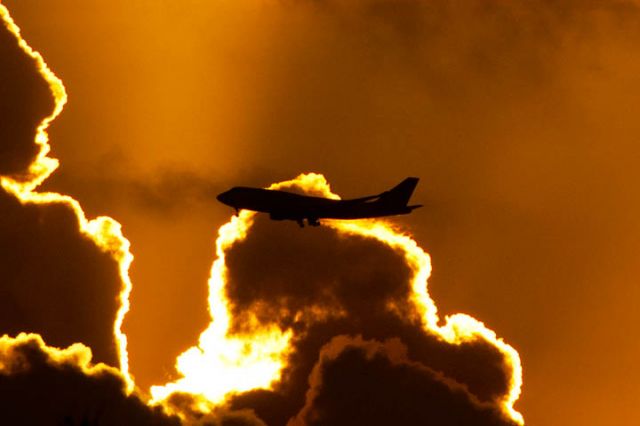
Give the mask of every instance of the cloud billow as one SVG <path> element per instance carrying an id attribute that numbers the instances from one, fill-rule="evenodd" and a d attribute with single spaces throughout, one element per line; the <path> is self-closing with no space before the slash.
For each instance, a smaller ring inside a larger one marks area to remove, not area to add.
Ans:
<path id="1" fill-rule="evenodd" d="M 363 412 L 385 394 L 389 397 L 390 410 L 400 410 L 406 403 L 420 407 L 420 397 L 405 393 L 410 388 L 446 389 L 456 395 L 442 396 L 468 406 L 465 416 L 482 411 L 477 424 L 516 424 L 497 408 L 501 400 L 510 388 L 513 371 L 500 349 L 480 337 L 456 344 L 447 343 L 436 333 L 424 329 L 411 299 L 413 273 L 402 253 L 372 238 L 342 234 L 329 227 L 288 231 L 283 229 L 291 224 L 275 224 L 259 216 L 245 239 L 228 249 L 226 257 L 228 283 L 226 291 L 232 310 L 232 332 L 240 334 L 251 332 L 257 318 L 261 327 L 276 324 L 281 328 L 294 331 L 282 379 L 272 391 L 256 390 L 236 396 L 232 405 L 238 408 L 252 408 L 268 424 L 283 424 L 294 417 L 297 424 L 317 424 L 310 420 L 318 409 L 329 417 L 318 424 L 334 424 L 343 408 L 330 404 L 325 407 L 315 407 L 316 403 L 330 397 L 327 388 L 319 388 L 324 373 L 340 369 L 341 361 L 358 364 L 363 371 L 370 369 L 374 376 L 384 370 L 398 370 L 386 385 L 379 387 L 379 395 L 367 394 L 353 400 L 353 410 Z M 339 341 L 352 340 L 348 347 L 352 354 L 325 359 L 323 354 L 340 335 Z M 389 362 L 385 341 L 395 341 L 403 350 L 403 362 Z M 403 377 L 413 375 L 410 371 L 415 368 L 422 372 L 416 376 L 416 383 L 402 387 Z M 449 407 L 429 414 L 455 423 L 455 417 L 448 417 Z M 374 350 L 376 362 L 360 353 L 368 345 L 383 348 Z M 442 383 L 456 383 L 455 393 Z M 318 391 L 322 397 L 309 399 L 309 393 Z M 353 386 L 358 387 L 356 376 L 349 376 Z M 375 417 L 361 419 L 367 423 Z M 388 424 L 379 417 L 381 424 Z"/>

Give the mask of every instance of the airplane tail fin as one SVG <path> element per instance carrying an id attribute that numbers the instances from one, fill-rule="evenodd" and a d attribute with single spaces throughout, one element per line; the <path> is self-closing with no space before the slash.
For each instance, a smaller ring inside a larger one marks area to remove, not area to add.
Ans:
<path id="1" fill-rule="evenodd" d="M 406 206 L 408 203 L 417 185 L 419 178 L 413 177 L 408 177 L 399 184 L 390 190 L 383 193 L 380 197 L 380 201 L 396 205 Z"/>

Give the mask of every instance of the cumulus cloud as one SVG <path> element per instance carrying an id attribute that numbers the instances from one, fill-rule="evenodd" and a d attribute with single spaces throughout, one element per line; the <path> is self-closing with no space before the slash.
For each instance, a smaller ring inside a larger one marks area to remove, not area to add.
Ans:
<path id="1" fill-rule="evenodd" d="M 91 349 L 81 344 L 75 344 L 65 349 L 48 348 L 38 335 L 22 334 L 15 338 L 5 336 L 0 338 L 0 411 L 4 423 L 15 425 L 58 425 L 62 426 L 95 425 L 179 426 L 180 422 L 178 418 L 166 415 L 160 408 L 149 407 L 134 394 L 127 395 L 125 381 L 119 370 L 100 364 L 91 364 Z"/>
<path id="2" fill-rule="evenodd" d="M 228 407 L 222 406 L 217 407 L 205 413 L 201 409 L 200 405 L 202 401 L 198 395 L 183 393 L 173 393 L 163 404 L 168 410 L 178 412 L 183 418 L 183 424 L 186 426 L 267 426 L 264 422 L 255 415 L 254 411 L 250 409 L 234 410 L 229 410 Z"/>
<path id="3" fill-rule="evenodd" d="M 464 387 L 439 373 L 419 363 L 410 361 L 407 357 L 406 348 L 399 340 L 393 339 L 383 343 L 344 336 L 340 336 L 333 339 L 323 347 L 309 380 L 310 388 L 307 393 L 305 406 L 297 416 L 288 422 L 288 426 L 350 425 L 357 424 L 375 425 L 414 424 L 512 426 L 516 424 L 493 406 L 479 403 Z"/>
<path id="4" fill-rule="evenodd" d="M 0 187 L 0 295 L 0 310 L 5 313 L 0 317 L 0 333 L 16 334 L 23 331 L 39 333 L 51 344 L 65 346 L 79 341 L 91 347 L 96 360 L 117 366 L 118 358 L 113 329 L 120 303 L 118 298 L 123 284 L 119 274 L 119 266 L 113 255 L 101 248 L 80 229 L 80 218 L 71 205 L 59 197 L 47 203 L 22 200 Z M 38 67 L 37 62 L 20 47 L 18 38 L 3 19 L 0 29 L 0 48 L 2 52 L 0 110 L 3 118 L 0 122 L 0 176 L 26 175 L 29 167 L 35 160 L 40 148 L 36 143 L 36 130 L 42 120 L 54 111 L 54 98 L 50 87 Z"/>
<path id="5" fill-rule="evenodd" d="M 302 408 L 309 379 L 322 347 L 339 335 L 358 335 L 379 341 L 394 339 L 405 348 L 408 359 L 463 385 L 468 397 L 494 407 L 494 412 L 510 389 L 513 371 L 503 352 L 493 344 L 480 336 L 458 344 L 447 343 L 434 332 L 425 330 L 412 301 L 411 281 L 413 274 L 402 251 L 394 249 L 375 239 L 341 234 L 329 227 L 285 231 L 290 224 L 274 224 L 266 218 L 257 217 L 245 240 L 237 243 L 228 250 L 226 258 L 228 284 L 226 292 L 232 307 L 232 332 L 241 334 L 252 330 L 256 323 L 260 326 L 277 324 L 280 328 L 294 330 L 291 346 L 282 380 L 273 391 L 258 390 L 235 396 L 232 406 L 242 408 L 252 408 L 268 424 L 284 424 Z"/>
<path id="6" fill-rule="evenodd" d="M 97 361 L 119 366 L 113 330 L 114 324 L 120 304 L 118 298 L 122 285 L 117 262 L 110 253 L 105 252 L 79 230 L 78 217 L 68 204 L 60 202 L 39 205 L 30 203 L 22 204 L 16 197 L 0 190 L 0 269 L 1 282 L 0 289 L 0 308 L 4 313 L 0 318 L 0 333 L 15 335 L 22 331 L 40 333 L 51 345 L 66 346 L 76 342 L 81 342 L 91 347 Z"/>

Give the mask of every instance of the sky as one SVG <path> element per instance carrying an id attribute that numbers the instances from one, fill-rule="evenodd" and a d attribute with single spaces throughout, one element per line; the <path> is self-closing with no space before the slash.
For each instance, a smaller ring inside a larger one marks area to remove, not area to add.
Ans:
<path id="1" fill-rule="evenodd" d="M 638 186 L 640 75 L 640 11 L 635 1 L 459 1 L 425 0 L 137 1 L 3 0 L 27 43 L 39 52 L 66 89 L 67 103 L 48 129 L 51 154 L 61 164 L 37 189 L 71 196 L 89 219 L 105 215 L 118 222 L 97 222 L 109 228 L 113 241 L 89 235 L 76 208 L 64 200 L 23 203 L 6 187 L 0 195 L 0 273 L 3 297 L 0 333 L 9 335 L 0 345 L 30 357 L 32 366 L 56 356 L 50 347 L 68 348 L 65 356 L 83 386 L 97 386 L 121 397 L 122 413 L 160 422 L 193 421 L 193 405 L 184 393 L 167 404 L 181 420 L 147 407 L 150 387 L 180 382 L 175 358 L 195 345 L 210 324 L 209 287 L 219 228 L 231 218 L 231 210 L 215 201 L 216 194 L 236 185 L 264 187 L 308 172 L 322 173 L 334 192 L 345 198 L 378 193 L 413 175 L 421 179 L 412 200 L 425 207 L 390 221 L 412 237 L 432 259 L 428 290 L 444 324 L 445 316 L 463 312 L 482 322 L 518 352 L 522 365 L 523 390 L 515 406 L 529 425 L 637 423 L 639 398 L 638 269 L 640 194 Z M 295 223 L 273 222 L 257 217 L 244 242 L 225 248 L 229 297 L 234 333 L 256 326 L 245 313 L 256 313 L 258 323 L 292 331 L 290 365 L 276 390 L 245 392 L 232 398 L 224 409 L 207 414 L 222 424 L 230 418 L 269 424 L 340 424 L 361 413 L 356 407 L 387 407 L 362 422 L 399 420 L 420 424 L 454 412 L 471 424 L 510 424 L 498 407 L 511 373 L 499 347 L 482 339 L 460 346 L 443 344 L 416 325 L 415 318 L 389 313 L 388 304 L 408 313 L 411 273 L 402 250 L 328 226 L 299 230 Z M 9 31 L 3 31 L 0 61 L 0 110 L 7 119 L 0 122 L 0 175 L 20 179 L 37 156 L 36 127 L 55 107 L 50 87 Z M 114 328 L 122 308 L 121 290 L 130 284 L 129 306 L 120 328 L 127 338 L 128 370 L 137 387 L 133 395 L 119 389 L 128 387 Z M 121 272 L 126 240 L 134 259 L 125 275 Z M 101 369 L 75 359 L 88 348 Z M 26 377 L 26 383 L 46 390 L 53 384 Z M 21 332 L 38 333 L 38 337 L 15 337 Z"/>

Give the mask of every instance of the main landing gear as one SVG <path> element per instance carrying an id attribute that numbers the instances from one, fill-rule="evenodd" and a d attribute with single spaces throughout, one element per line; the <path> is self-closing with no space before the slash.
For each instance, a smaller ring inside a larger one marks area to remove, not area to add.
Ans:
<path id="1" fill-rule="evenodd" d="M 315 227 L 320 226 L 320 223 L 317 218 L 307 218 L 307 222 L 309 226 L 313 226 Z M 304 226 L 304 220 L 302 217 L 301 219 L 297 219 L 296 221 L 301 228 L 305 227 Z"/>

